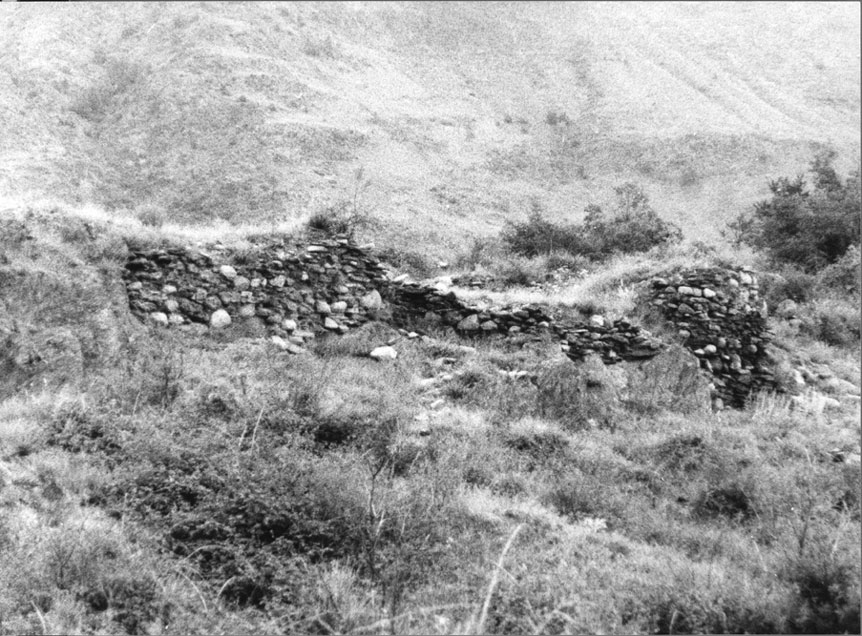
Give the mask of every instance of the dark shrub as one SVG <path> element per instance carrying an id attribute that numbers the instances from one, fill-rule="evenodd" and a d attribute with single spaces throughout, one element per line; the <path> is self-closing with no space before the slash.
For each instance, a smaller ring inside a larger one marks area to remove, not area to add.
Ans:
<path id="1" fill-rule="evenodd" d="M 588 244 L 577 226 L 555 224 L 545 219 L 540 210 L 534 208 L 528 219 L 525 223 L 509 223 L 502 233 L 501 238 L 506 247 L 513 253 L 527 257 L 532 257 L 542 254 L 549 254 L 559 250 L 577 254 L 589 252 Z"/>
<path id="2" fill-rule="evenodd" d="M 795 264 L 811 274 L 839 260 L 853 244 L 859 246 L 862 217 L 862 205 L 860 201 L 860 177 L 858 168 L 843 183 L 831 165 L 836 153 L 830 151 L 817 154 L 811 165 L 814 189 L 809 191 L 804 176 L 800 175 L 792 180 L 784 176 L 768 184 L 773 198 L 755 204 L 752 214 L 742 214 L 727 228 L 737 234 L 744 231 L 739 240 L 763 250 L 776 262 Z"/>
<path id="3" fill-rule="evenodd" d="M 673 224 L 662 220 L 649 204 L 648 198 L 641 188 L 631 182 L 615 188 L 618 201 L 613 216 L 607 219 L 599 206 L 591 205 L 586 208 L 586 217 L 583 225 L 565 224 L 556 224 L 544 218 L 540 208 L 535 205 L 526 223 L 510 223 L 501 234 L 502 241 L 511 252 L 528 257 L 559 252 L 567 252 L 573 255 L 599 260 L 616 253 L 644 252 L 655 247 L 678 242 L 682 236 L 681 230 Z"/>
<path id="4" fill-rule="evenodd" d="M 786 265 L 775 273 L 766 275 L 761 278 L 760 290 L 761 294 L 766 301 L 770 310 L 774 310 L 779 303 L 787 298 L 799 303 L 808 302 L 813 297 L 816 280 L 814 276 L 794 266 Z"/>

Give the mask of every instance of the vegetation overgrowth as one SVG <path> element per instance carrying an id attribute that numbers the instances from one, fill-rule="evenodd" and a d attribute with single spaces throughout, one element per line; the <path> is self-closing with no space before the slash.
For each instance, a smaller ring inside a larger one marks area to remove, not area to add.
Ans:
<path id="1" fill-rule="evenodd" d="M 480 4 L 308 3 L 79 5 L 75 14 L 3 3 L 0 99 L 5 125 L 0 154 L 0 634 L 110 634 L 859 633 L 862 558 L 860 181 L 858 165 L 858 5 L 783 6 L 793 33 L 776 29 L 774 15 L 720 4 L 668 5 L 660 15 L 645 5 L 509 3 L 489 11 Z M 477 304 L 542 303 L 573 318 L 639 318 L 639 282 L 676 268 L 753 266 L 768 308 L 777 391 L 753 395 L 745 410 L 712 411 L 696 400 L 693 377 L 662 383 L 679 368 L 670 355 L 637 372 L 568 360 L 551 337 L 485 340 L 417 324 L 421 337 L 375 322 L 338 337 L 322 337 L 294 356 L 264 338 L 188 333 L 137 323 L 129 314 L 120 276 L 129 240 L 251 249 L 259 235 L 297 236 L 309 230 L 374 242 L 380 259 L 413 276 L 476 279 L 488 286 L 452 288 Z M 398 351 L 395 360 L 373 360 L 368 352 L 388 342 Z M 808 176 L 786 177 L 808 161 Z"/>
<path id="2" fill-rule="evenodd" d="M 688 409 L 686 389 L 657 405 L 651 388 L 613 401 L 614 390 L 590 396 L 591 376 L 580 376 L 551 340 L 523 345 L 463 340 L 440 330 L 414 340 L 383 324 L 372 323 L 349 335 L 319 340 L 306 355 L 289 356 L 266 341 L 247 339 L 221 343 L 146 327 L 125 345 L 122 360 L 94 369 L 59 392 L 34 388 L 0 404 L 4 504 L 0 614 L 3 633 L 277 633 L 498 633 L 669 632 L 851 633 L 859 629 L 860 511 L 859 402 L 843 400 L 824 410 L 822 396 L 759 394 L 745 411 Z M 853 272 L 860 266 L 855 245 L 839 261 L 799 283 L 768 272 L 762 279 L 768 303 L 777 306 L 796 285 L 799 325 L 773 319 L 777 360 L 833 370 L 837 396 L 849 386 L 858 394 L 859 299 Z M 510 287 L 497 296 L 533 296 L 583 314 L 633 315 L 636 281 L 671 267 L 761 258 L 756 253 L 691 245 L 666 245 L 579 263 L 585 268 L 560 281 L 556 299 L 541 287 Z M 106 221 L 74 223 L 65 211 L 22 216 L 31 235 L 57 231 L 65 250 L 75 254 Z M 81 251 L 82 265 L 121 263 L 102 248 Z M 374 346 L 394 341 L 399 356 L 382 363 L 366 356 Z M 164 231 L 131 218 L 109 230 L 116 233 Z M 793 376 L 778 377 L 793 394 Z"/>

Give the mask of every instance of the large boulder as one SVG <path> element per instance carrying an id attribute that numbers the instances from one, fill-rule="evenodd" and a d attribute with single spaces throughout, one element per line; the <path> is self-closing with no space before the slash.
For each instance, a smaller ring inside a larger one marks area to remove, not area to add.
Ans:
<path id="1" fill-rule="evenodd" d="M 577 362 L 562 358 L 549 362 L 538 376 L 536 382 L 538 389 L 538 403 L 543 416 L 557 419 L 567 428 L 574 430 L 598 427 L 614 427 L 621 413 L 620 393 L 621 383 L 619 375 L 604 364 L 598 354 L 589 353 L 581 361 Z"/>
<path id="2" fill-rule="evenodd" d="M 652 359 L 642 362 L 631 362 L 620 365 L 623 373 L 623 386 L 620 396 L 629 408 L 644 412 L 656 412 L 660 410 L 669 410 L 684 413 L 689 413 L 710 410 L 712 401 L 713 387 L 711 375 L 700 369 L 698 358 L 681 345 L 673 345 Z"/>

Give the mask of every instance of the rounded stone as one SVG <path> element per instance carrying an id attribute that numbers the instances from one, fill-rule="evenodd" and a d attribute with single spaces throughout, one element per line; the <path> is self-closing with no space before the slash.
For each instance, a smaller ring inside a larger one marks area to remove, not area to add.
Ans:
<path id="1" fill-rule="evenodd" d="M 476 331 L 480 329 L 480 325 L 478 315 L 474 314 L 463 319 L 457 324 L 456 329 L 460 331 Z"/>
<path id="2" fill-rule="evenodd" d="M 338 314 L 342 314 L 346 311 L 347 307 L 347 303 L 344 301 L 337 301 L 331 304 L 331 312 Z"/>
<path id="3" fill-rule="evenodd" d="M 371 310 L 376 310 L 381 308 L 383 303 L 380 293 L 375 289 L 368 292 L 360 299 L 360 304 L 364 309 Z"/>
<path id="4" fill-rule="evenodd" d="M 599 315 L 592 315 L 589 320 L 590 325 L 597 327 L 605 327 L 605 320 L 603 316 Z"/>
<path id="5" fill-rule="evenodd" d="M 210 323 L 211 327 L 218 329 L 226 327 L 230 325 L 232 321 L 230 316 L 224 309 L 219 309 L 211 314 Z"/>
<path id="6" fill-rule="evenodd" d="M 289 332 L 292 332 L 296 330 L 298 325 L 296 321 L 291 319 L 285 319 L 282 324 L 282 327 Z"/>
<path id="7" fill-rule="evenodd" d="M 241 290 L 247 289 L 250 287 L 251 283 L 249 279 L 245 277 L 241 276 L 234 277 L 234 288 Z"/>
<path id="8" fill-rule="evenodd" d="M 247 318 L 253 317 L 255 314 L 255 306 L 252 304 L 246 304 L 241 306 L 238 313 L 240 317 Z"/>
<path id="9" fill-rule="evenodd" d="M 168 326 L 169 322 L 168 318 L 166 314 L 162 312 L 154 312 L 149 315 L 150 320 L 154 323 L 161 326 Z"/>
<path id="10" fill-rule="evenodd" d="M 397 358 L 397 351 L 393 347 L 389 346 L 382 346 L 374 349 L 370 352 L 369 356 L 374 359 L 379 360 L 393 360 Z"/>
<path id="11" fill-rule="evenodd" d="M 339 324 L 334 320 L 328 316 L 324 319 L 324 328 L 331 330 L 339 330 Z"/>
<path id="12" fill-rule="evenodd" d="M 218 269 L 222 276 L 229 279 L 234 279 L 238 276 L 235 268 L 229 265 L 223 265 Z"/>
<path id="13" fill-rule="evenodd" d="M 332 309 L 328 303 L 324 301 L 317 301 L 315 304 L 315 311 L 320 314 L 327 315 L 332 313 Z"/>

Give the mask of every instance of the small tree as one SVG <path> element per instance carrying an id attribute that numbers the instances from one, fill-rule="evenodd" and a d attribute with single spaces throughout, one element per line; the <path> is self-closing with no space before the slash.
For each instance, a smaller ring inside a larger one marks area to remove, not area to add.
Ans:
<path id="1" fill-rule="evenodd" d="M 739 240 L 767 252 L 774 261 L 796 265 L 810 272 L 817 271 L 841 258 L 851 245 L 859 245 L 862 214 L 860 203 L 860 181 L 858 169 L 843 183 L 832 165 L 836 153 L 828 151 L 817 155 L 811 163 L 814 189 L 809 192 L 804 175 L 799 175 L 793 180 L 783 177 L 769 183 L 772 198 L 755 204 L 752 215 L 741 215 L 727 226 L 731 232 L 744 228 L 748 231 Z"/>

